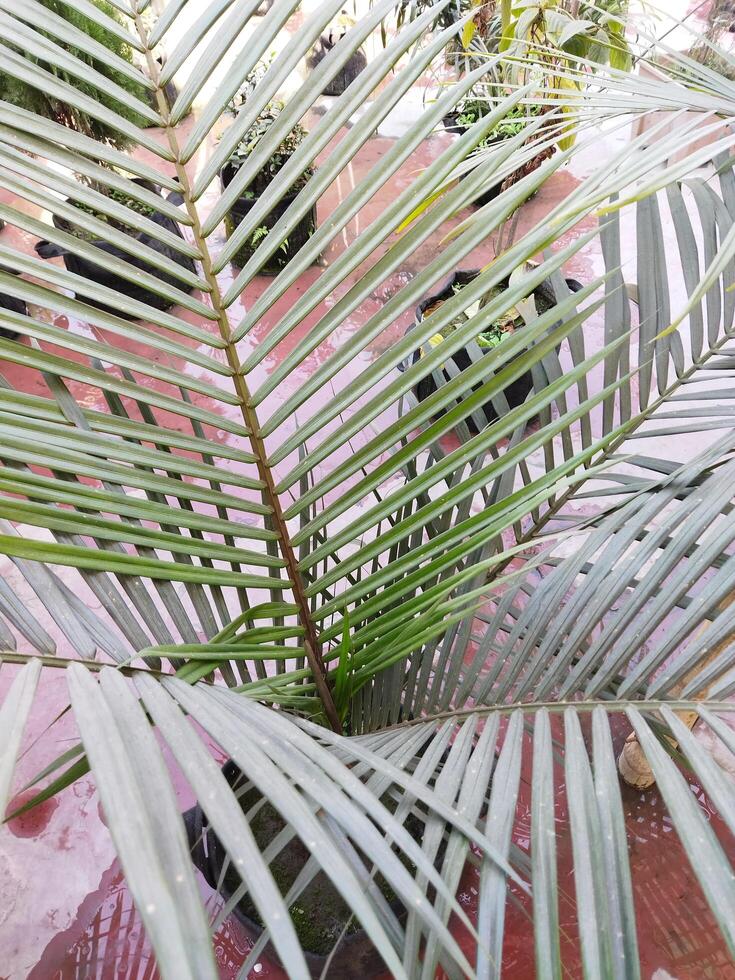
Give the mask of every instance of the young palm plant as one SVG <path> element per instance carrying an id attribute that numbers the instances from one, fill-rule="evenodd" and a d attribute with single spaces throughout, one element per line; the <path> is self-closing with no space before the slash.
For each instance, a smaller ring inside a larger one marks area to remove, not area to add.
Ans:
<path id="1" fill-rule="evenodd" d="M 638 977 L 635 913 L 611 721 L 626 715 L 731 954 L 735 949 L 735 879 L 721 844 L 694 800 L 684 768 L 692 771 L 733 831 L 733 786 L 689 729 L 692 713 L 730 750 L 733 561 L 731 379 L 735 312 L 733 136 L 723 124 L 735 111 L 732 85 L 694 62 L 665 86 L 612 73 L 592 104 L 615 125 L 618 114 L 664 107 L 678 116 L 672 136 L 658 123 L 597 166 L 574 192 L 404 336 L 395 331 L 400 318 L 508 220 L 585 142 L 557 155 L 447 233 L 449 219 L 529 155 L 528 132 L 479 157 L 461 183 L 449 180 L 491 129 L 527 94 L 517 90 L 418 172 L 415 152 L 493 62 L 446 86 L 344 197 L 266 289 L 252 289 L 256 276 L 302 216 L 354 162 L 377 128 L 464 25 L 431 30 L 447 0 L 405 23 L 325 115 L 309 116 L 309 133 L 226 243 L 221 226 L 231 207 L 333 77 L 394 8 L 394 0 L 376 4 L 317 66 L 221 194 L 218 171 L 342 5 L 330 0 L 305 17 L 217 143 L 222 112 L 299 5 L 280 0 L 254 22 L 259 0 L 208 2 L 164 61 L 160 51 L 185 2 L 169 0 L 156 21 L 142 2 L 118 1 L 126 43 L 138 52 L 156 96 L 158 133 L 138 126 L 59 79 L 53 93 L 125 135 L 139 151 L 130 155 L 13 105 L 0 102 L 0 185 L 16 203 L 0 205 L 0 218 L 23 232 L 100 259 L 92 244 L 38 219 L 39 210 L 65 215 L 80 201 L 76 223 L 121 250 L 108 267 L 177 304 L 165 311 L 0 242 L 0 289 L 29 303 L 27 315 L 0 311 L 0 324 L 20 337 L 0 340 L 0 358 L 32 376 L 33 385 L 0 384 L 0 550 L 16 568 L 0 584 L 1 673 L 13 675 L 0 710 L 0 803 L 7 814 L 21 740 L 43 669 L 64 671 L 80 741 L 44 774 L 48 796 L 91 769 L 122 866 L 164 978 L 217 977 L 210 925 L 199 895 L 186 834 L 154 727 L 185 776 L 265 927 L 242 975 L 270 941 L 290 977 L 311 975 L 289 910 L 318 873 L 329 879 L 393 977 L 500 976 L 508 889 L 532 895 L 538 976 L 562 976 L 554 803 L 564 786 L 569 807 L 580 946 L 586 976 Z M 263 846 L 201 734 L 217 742 L 252 788 L 282 816 L 285 829 Z M 184 240 L 101 191 L 110 187 L 144 203 L 151 192 L 136 177 L 181 196 L 158 205 L 187 231 Z M 303 286 L 297 282 L 404 167 L 386 206 Z M 231 259 L 303 173 L 305 185 L 241 270 L 227 276 Z M 599 240 L 605 270 L 571 294 L 561 273 L 566 262 Z M 530 855 L 512 841 L 524 755 L 532 776 Z M 284 896 L 270 866 L 296 836 L 310 857 Z M 474 338 L 514 306 L 526 324 L 482 356 Z M 413 389 L 463 347 L 472 363 L 418 403 Z M 467 861 L 480 867 L 477 919 L 471 922 L 455 897 Z M 194 273 L 98 215 L 114 217 L 198 263 Z M 33 0 L 4 7 L 8 43 L 21 44 Z M 213 71 L 255 22 L 248 42 L 216 87 L 205 88 Z M 524 403 L 511 408 L 503 392 L 529 370 L 536 384 Z M 12 58 L 6 68 L 44 92 L 48 76 Z M 557 304 L 540 315 L 529 295 L 549 281 Z M 637 260 L 623 254 L 621 227 L 633 214 Z M 467 425 L 491 399 L 499 420 Z M 165 87 L 185 67 L 186 78 L 172 106 Z M 166 282 L 127 261 L 142 252 Z M 678 440 L 693 432 L 698 450 L 682 459 Z M 85 64 L 84 81 L 104 93 L 104 80 Z M 48 611 L 42 622 L 27 601 L 31 589 Z M 107 14 L 85 2 L 84 9 L 108 29 Z M 85 50 L 69 22 L 63 42 Z M 476 308 L 493 285 L 508 282 L 493 300 Z M 420 346 L 425 354 L 401 372 L 396 369 Z M 452 915 L 472 939 L 459 944 Z M 455 323 L 437 347 L 429 339 Z M 198 101 L 194 123 L 179 124 Z"/>

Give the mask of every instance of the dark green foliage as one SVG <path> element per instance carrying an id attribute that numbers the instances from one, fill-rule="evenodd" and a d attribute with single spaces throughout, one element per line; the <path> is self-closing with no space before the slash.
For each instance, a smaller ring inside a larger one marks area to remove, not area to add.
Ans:
<path id="1" fill-rule="evenodd" d="M 297 123 L 285 137 L 241 195 L 233 210 L 225 219 L 228 237 L 258 199 L 267 193 L 268 187 L 296 150 L 307 135 L 307 131 Z M 270 128 L 274 125 L 283 109 L 283 103 L 271 102 L 261 112 L 245 134 L 230 158 L 223 172 L 225 186 L 254 152 Z M 244 267 L 271 228 L 283 214 L 290 201 L 308 182 L 314 171 L 312 166 L 303 169 L 284 197 L 253 231 L 250 238 L 233 257 L 235 266 Z M 301 220 L 290 237 L 281 243 L 278 250 L 262 270 L 266 274 L 274 274 L 282 269 L 316 229 L 316 213 L 314 207 Z M 232 111 L 239 111 L 236 104 Z"/>
<path id="2" fill-rule="evenodd" d="M 146 203 L 130 197 L 115 189 L 111 188 L 104 191 L 108 198 L 146 217 L 150 218 L 156 213 L 154 208 Z M 92 207 L 82 202 L 74 202 L 75 206 L 81 210 L 93 216 L 130 235 L 137 234 L 134 229 L 98 211 Z M 70 226 L 68 230 L 77 237 L 88 240 L 95 240 L 97 236 L 77 226 Z"/>
<path id="3" fill-rule="evenodd" d="M 473 5 L 472 0 L 454 0 L 440 11 L 433 26 L 434 30 L 441 30 L 449 27 L 456 23 L 462 15 L 470 10 Z M 398 27 L 407 19 L 412 19 L 419 16 L 435 4 L 435 0 L 402 0 L 398 10 Z"/>
<path id="4" fill-rule="evenodd" d="M 21 80 L 0 72 L 0 99 L 72 128 L 99 141 L 122 147 L 126 145 L 125 137 L 118 131 Z M 132 51 L 126 43 L 76 10 L 71 4 L 57 0 L 38 0 L 42 5 L 94 39 L 128 62 L 132 62 Z M 21 50 L 25 57 L 92 98 L 99 104 L 114 111 L 124 118 L 139 125 L 147 125 L 130 107 L 101 92 L 97 88 L 74 77 L 56 67 L 42 61 Z M 145 88 L 126 76 L 81 51 L 47 35 L 54 43 L 142 101 L 147 101 L 148 94 Z M 122 23 L 121 15 L 105 0 L 94 0 L 95 5 L 107 16 Z"/>
<path id="5" fill-rule="evenodd" d="M 264 107 L 250 126 L 231 155 L 227 166 L 232 175 L 243 165 L 278 119 L 285 105 L 279 100 L 273 100 Z M 261 195 L 270 183 L 287 162 L 307 135 L 306 129 L 300 124 L 296 124 L 259 172 L 243 196 L 247 197 Z M 258 62 L 248 75 L 243 85 L 228 105 L 228 111 L 235 117 L 245 108 L 252 93 L 265 76 L 273 61 L 273 55 Z M 295 193 L 305 186 L 313 172 L 313 168 L 309 167 L 305 169 L 288 193 Z"/>
<path id="6" fill-rule="evenodd" d="M 521 132 L 531 117 L 540 115 L 541 105 L 528 105 L 524 103 L 519 103 L 508 111 L 505 116 L 491 132 L 483 140 L 479 146 L 486 146 L 498 140 L 510 138 Z M 457 125 L 461 127 L 469 127 L 491 111 L 494 107 L 492 102 L 487 99 L 468 98 L 458 106 Z"/>
<path id="7" fill-rule="evenodd" d="M 249 189 L 256 194 L 262 193 L 296 150 L 307 134 L 306 130 L 298 123 L 284 139 L 257 175 Z M 262 139 L 278 118 L 284 106 L 279 102 L 273 102 L 264 108 L 245 135 L 231 156 L 229 162 L 234 168 L 239 168 L 255 150 Z M 291 189 L 291 194 L 306 185 L 313 171 L 309 168 L 300 175 Z"/>

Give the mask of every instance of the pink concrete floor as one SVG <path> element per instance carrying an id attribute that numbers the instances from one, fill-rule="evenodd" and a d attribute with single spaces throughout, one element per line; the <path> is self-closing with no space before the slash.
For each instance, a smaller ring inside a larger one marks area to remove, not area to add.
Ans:
<path id="1" fill-rule="evenodd" d="M 0 830 L 0 980 L 71 980 L 112 977 L 133 980 L 156 977 L 155 964 L 117 866 L 92 779 L 85 778 L 56 798 Z M 638 912 L 644 978 L 661 968 L 680 980 L 735 977 L 713 920 L 667 820 L 658 793 L 624 792 Z M 73 721 L 66 715 L 55 721 L 68 702 L 62 672 L 45 672 L 17 776 L 19 786 L 77 739 Z M 565 949 L 568 978 L 581 976 L 576 950 L 574 893 L 565 800 L 560 796 L 557 803 L 563 924 L 567 934 Z M 534 976 L 532 935 L 527 904 L 517 896 L 509 905 L 504 952 L 507 977 L 530 978 Z M 354 330 L 438 250 L 441 236 L 437 234 L 340 329 L 338 338 Z M 554 203 L 574 189 L 590 160 L 583 155 L 573 171 L 560 172 L 523 211 L 519 233 L 548 212 Z M 230 921 L 215 937 L 222 978 L 235 977 L 250 945 L 238 924 Z M 311 269 L 242 344 L 244 354 L 266 334 L 276 318 L 295 302 L 320 271 Z M 410 312 L 356 358 L 338 382 L 345 386 L 406 327 Z M 395 184 L 376 196 L 324 258 L 329 262 L 395 193 Z M 351 180 L 356 181 L 378 161 L 388 142 L 377 137 L 367 144 L 353 164 Z M 401 187 L 412 173 L 444 148 L 450 136 L 439 134 L 430 139 L 397 179 Z M 291 376 L 272 396 L 273 405 L 284 398 L 328 353 L 334 338 L 315 351 L 303 372 Z M 600 269 L 600 256 L 593 247 L 579 254 L 566 274 L 586 281 Z M 527 777 L 518 809 L 516 844 L 527 848 L 530 798 Z M 13 386 L 26 391 L 41 391 L 39 378 L 21 367 L 2 368 Z M 469 867 L 463 880 L 460 900 L 471 911 L 477 894 L 477 874 Z M 86 407 L 105 409 L 97 388 L 74 384 L 74 394 Z M 319 203 L 320 220 L 324 220 L 348 187 L 338 184 Z M 494 254 L 491 238 L 462 264 L 467 268 L 482 266 Z M 274 369 L 296 338 L 281 344 L 262 366 L 264 372 Z M 244 309 L 269 283 L 260 277 L 249 286 L 240 302 Z M 592 321 L 585 337 L 592 351 L 602 343 L 602 324 Z M 281 973 L 264 958 L 252 976 L 277 978 Z M 31 250 L 33 242 L 8 228 L 2 237 Z M 177 779 L 182 810 L 194 802 L 187 784 Z M 6 665 L 0 673 L 0 690 L 4 691 L 16 671 Z M 701 807 L 719 833 L 722 825 L 699 793 Z M 308 317 L 298 332 L 300 337 L 323 311 Z M 78 330 L 86 327 L 59 316 L 57 323 Z M 224 411 L 220 404 L 208 403 L 207 408 Z M 213 901 L 205 883 L 201 891 Z"/>

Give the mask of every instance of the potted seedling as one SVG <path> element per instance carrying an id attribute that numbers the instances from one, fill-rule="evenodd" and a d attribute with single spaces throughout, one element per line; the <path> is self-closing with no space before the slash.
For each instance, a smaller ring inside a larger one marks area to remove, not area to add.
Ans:
<path id="1" fill-rule="evenodd" d="M 412 330 L 426 318 L 440 309 L 445 302 L 458 294 L 480 274 L 478 270 L 455 272 L 433 293 L 426 297 L 416 308 L 415 321 L 407 330 Z M 498 315 L 489 326 L 475 338 L 480 354 L 484 355 L 495 349 L 514 332 L 523 328 L 524 320 L 518 307 L 512 306 Z M 474 361 L 470 348 L 466 346 L 456 351 L 440 369 L 422 378 L 412 390 L 419 403 L 437 390 L 437 380 L 441 383 L 450 381 L 457 373 L 466 370 Z M 429 339 L 429 347 L 436 347 L 485 306 L 502 295 L 509 285 L 509 278 L 491 288 L 477 301 L 459 314 L 436 334 Z M 535 386 L 532 374 L 529 370 L 505 387 L 503 393 L 511 409 L 521 405 Z M 557 302 L 552 284 L 546 279 L 532 291 L 536 312 L 540 315 L 553 308 Z M 404 371 L 421 360 L 425 351 L 418 347 L 410 357 L 399 366 L 399 370 Z M 496 421 L 499 416 L 491 400 L 482 407 L 487 424 Z M 583 286 L 572 278 L 565 281 L 572 291 L 579 291 Z M 479 431 L 476 423 L 469 417 L 467 423 L 472 433 Z"/>
<path id="2" fill-rule="evenodd" d="M 351 916 L 349 908 L 335 887 L 323 872 L 319 872 L 290 906 L 289 911 L 312 978 L 320 978 L 328 961 L 329 975 L 345 980 L 363 980 L 380 972 L 382 960 L 358 920 Z M 228 902 L 241 887 L 241 878 L 228 858 L 225 849 L 209 825 L 201 808 L 197 805 L 183 815 L 193 861 L 209 885 Z M 235 764 L 231 760 L 223 768 L 224 775 L 237 794 L 259 848 L 263 850 L 285 830 L 287 825 L 277 810 L 244 778 Z M 293 836 L 271 863 L 269 867 L 282 894 L 286 895 L 309 860 L 310 852 L 298 836 Z M 262 934 L 263 923 L 249 893 L 234 904 L 233 912 L 253 942 Z M 375 883 L 398 918 L 406 914 L 385 880 L 376 875 Z M 420 842 L 423 832 L 423 821 L 410 814 L 403 824 L 414 839 Z M 272 944 L 267 947 L 267 956 L 278 959 Z M 330 954 L 344 930 L 345 934 L 330 960 Z"/>
<path id="3" fill-rule="evenodd" d="M 298 123 L 282 141 L 265 164 L 232 205 L 226 219 L 228 238 L 261 198 L 267 195 L 270 184 L 307 135 L 306 130 Z M 264 108 L 242 139 L 219 174 L 224 188 L 230 184 L 277 120 L 283 109 L 283 103 L 272 102 Z M 311 177 L 313 168 L 305 168 L 284 196 L 270 208 L 234 256 L 233 261 L 236 266 L 243 267 Z M 264 274 L 277 274 L 301 248 L 315 232 L 317 225 L 316 205 L 314 204 L 283 241 L 278 242 L 278 247 L 261 270 Z"/>
<path id="4" fill-rule="evenodd" d="M 594 79 L 593 65 L 609 65 L 616 69 L 630 70 L 631 56 L 625 36 L 626 0 L 602 0 L 595 4 L 583 0 L 549 0 L 533 6 L 523 2 L 481 6 L 462 32 L 466 65 L 487 62 L 491 56 L 504 55 L 488 74 L 486 82 L 470 91 L 456 111 L 444 119 L 446 129 L 460 134 L 492 110 L 497 100 L 497 93 L 531 83 L 534 92 L 515 107 L 479 145 L 482 149 L 519 134 L 538 116 L 548 116 L 529 135 L 528 143 L 538 143 L 538 150 L 515 171 L 475 200 L 478 205 L 486 204 L 503 190 L 535 170 L 559 148 L 566 149 L 574 143 L 577 98 L 583 91 L 588 78 Z"/>
<path id="5" fill-rule="evenodd" d="M 150 100 L 150 90 L 114 64 L 114 60 L 100 59 L 71 46 L 54 32 L 54 18 L 61 18 L 68 24 L 108 49 L 118 59 L 133 65 L 133 52 L 123 38 L 110 31 L 75 5 L 58 0 L 39 0 L 49 12 L 49 30 L 52 44 L 72 55 L 76 62 L 83 62 L 91 69 L 88 78 L 66 72 L 50 62 L 39 61 L 33 53 L 18 49 L 28 60 L 121 118 L 142 127 L 150 124 L 150 118 L 143 115 Z M 20 70 L 14 73 L 9 69 L 0 73 L 0 99 L 74 130 L 98 142 L 125 150 L 131 142 L 114 124 L 95 117 L 49 93 L 42 87 L 29 84 Z M 160 309 L 166 308 L 171 303 L 154 292 L 112 274 L 100 265 L 76 253 L 73 247 L 43 241 L 36 244 L 37 253 L 44 258 L 63 256 L 67 269 Z M 54 225 L 76 237 L 84 238 L 101 251 L 120 258 L 170 284 L 191 290 L 138 256 L 96 239 L 72 221 L 53 214 Z M 144 216 L 181 238 L 178 226 L 171 218 L 160 213 L 154 205 L 122 194 L 99 183 L 94 189 Z M 169 246 L 160 244 L 154 235 L 145 235 L 122 223 L 117 223 L 118 229 L 124 231 L 138 242 L 166 255 L 191 273 L 195 270 L 192 261 Z M 116 8 L 107 0 L 92 0 L 95 7 L 107 18 L 123 26 L 128 26 Z M 118 92 L 101 90 L 94 83 L 96 73 L 118 88 Z M 91 212 L 110 224 L 116 223 L 101 212 Z M 81 210 L 91 210 L 84 203 L 72 201 Z"/>
<path id="6" fill-rule="evenodd" d="M 307 61 L 309 67 L 313 70 L 347 33 L 355 23 L 343 9 L 338 18 L 330 24 L 313 49 Z M 350 57 L 337 74 L 327 85 L 323 90 L 322 94 L 330 96 L 340 96 L 347 88 L 367 66 L 367 60 L 363 51 L 358 48 Z"/>
<path id="7" fill-rule="evenodd" d="M 363 928 L 328 877 L 321 870 L 289 905 L 289 912 L 312 978 L 320 978 L 328 965 L 329 975 L 345 980 L 363 980 L 381 973 L 382 960 Z M 226 850 L 211 827 L 201 806 L 197 805 L 182 814 L 193 862 L 208 883 L 228 902 L 233 901 L 232 911 L 254 942 L 263 932 L 263 923 L 250 894 L 242 895 L 241 877 L 228 859 Z M 236 795 L 258 846 L 262 852 L 285 831 L 288 825 L 276 808 L 245 778 L 236 764 L 229 759 L 221 770 Z M 334 671 L 332 688 L 335 708 L 346 733 L 350 732 L 350 706 L 360 687 L 354 668 L 354 653 L 346 631 L 339 648 L 338 665 Z M 270 870 L 281 893 L 285 897 L 310 860 L 310 852 L 297 834 L 285 839 L 279 852 L 270 862 Z M 373 882 L 399 920 L 405 920 L 406 910 L 382 875 L 375 875 Z M 422 808 L 419 803 L 405 818 L 402 826 L 420 846 L 426 825 L 420 815 Z M 443 842 L 436 854 L 435 867 L 440 867 L 445 855 Z M 395 801 L 387 794 L 382 801 L 391 812 L 395 812 Z M 265 951 L 268 958 L 279 959 L 273 945 L 269 944 Z M 404 855 L 402 859 L 410 870 L 414 870 Z M 226 628 L 219 636 L 222 640 L 228 632 Z M 371 869 L 366 860 L 366 872 Z"/>
<path id="8" fill-rule="evenodd" d="M 172 305 L 172 300 L 148 287 L 127 279 L 110 270 L 105 262 L 98 263 L 75 250 L 72 245 L 66 246 L 44 240 L 36 243 L 35 248 L 41 258 L 62 256 L 68 270 L 86 279 L 115 290 L 155 309 L 166 310 Z M 144 257 L 96 237 L 81 225 L 54 213 L 53 222 L 57 228 L 99 249 L 101 253 L 121 259 L 162 282 L 190 293 L 193 287 L 172 274 L 160 270 Z M 130 238 L 173 261 L 187 272 L 193 273 L 197 270 L 192 259 L 152 234 L 139 230 L 76 200 L 72 203 L 79 209 L 123 232 Z M 118 191 L 107 189 L 106 196 L 136 213 L 141 215 L 184 242 L 179 226 L 171 217 L 157 209 L 153 203 L 126 195 Z M 118 315 L 127 316 L 120 308 L 111 309 L 103 303 L 89 298 L 90 304 Z M 159 197 L 159 188 L 147 181 L 135 180 L 145 190 Z M 176 192 L 171 192 L 166 199 L 178 205 L 183 198 Z"/>
<path id="9" fill-rule="evenodd" d="M 542 106 L 517 103 L 478 145 L 477 151 L 496 145 L 521 133 L 527 124 L 542 113 Z M 471 94 L 459 104 L 456 110 L 443 118 L 443 125 L 447 131 L 461 135 L 492 110 L 492 105 L 488 100 Z M 473 203 L 480 206 L 490 203 L 504 190 L 538 168 L 544 161 L 552 156 L 555 150 L 555 146 L 549 146 L 538 152 L 534 157 L 504 179 L 480 194 L 474 199 Z"/>

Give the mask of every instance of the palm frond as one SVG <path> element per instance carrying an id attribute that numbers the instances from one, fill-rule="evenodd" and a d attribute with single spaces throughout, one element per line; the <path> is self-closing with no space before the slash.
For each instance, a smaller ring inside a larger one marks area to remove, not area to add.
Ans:
<path id="1" fill-rule="evenodd" d="M 444 713 L 353 739 L 261 707 L 224 688 L 188 685 L 171 678 L 160 683 L 147 671 L 134 671 L 128 681 L 112 668 L 101 668 L 98 684 L 85 666 L 70 664 L 67 670 L 73 707 L 129 884 L 148 928 L 163 976 L 213 976 L 205 921 L 192 888 L 183 826 L 172 805 L 163 760 L 143 708 L 147 710 L 200 799 L 209 822 L 269 927 L 253 954 L 256 958 L 270 938 L 291 975 L 308 975 L 281 896 L 267 866 L 296 833 L 306 844 L 312 861 L 285 902 L 290 906 L 318 872 L 332 879 L 396 976 L 431 975 L 439 963 L 479 975 L 498 975 L 509 879 L 533 892 L 537 953 L 548 975 L 562 975 L 558 941 L 558 903 L 562 900 L 550 824 L 554 795 L 565 785 L 570 805 L 576 903 L 585 909 L 580 949 L 587 969 L 622 976 L 637 975 L 637 950 L 625 824 L 610 726 L 619 713 L 629 716 L 655 769 L 670 817 L 731 947 L 732 887 L 726 857 L 682 775 L 662 747 L 664 733 L 678 739 L 693 774 L 728 816 L 733 788 L 674 712 L 701 708 L 695 701 L 632 701 L 494 705 Z M 290 831 L 260 857 L 236 797 L 198 735 L 186 722 L 184 711 L 213 735 L 240 767 L 245 785 L 259 786 L 288 822 Z M 478 925 L 470 964 L 445 928 L 452 912 L 462 915 L 453 897 L 465 859 L 475 863 L 479 872 Z M 532 859 L 511 841 L 523 759 L 533 764 Z M 36 661 L 24 668 L 3 704 L 1 720 L 20 736 L 41 665 Z M 725 744 L 732 744 L 728 703 L 712 700 L 705 718 Z M 405 918 L 388 909 L 372 878 L 379 870 L 407 910 Z M 409 814 L 424 826 L 420 848 L 402 825 Z M 552 735 L 565 749 L 564 768 L 553 762 Z M 591 749 L 583 735 L 591 715 Z M 186 920 L 188 933 L 172 942 Z M 420 961 L 416 943 L 427 943 Z"/>
<path id="2" fill-rule="evenodd" d="M 166 43 L 184 4 L 170 0 L 156 22 L 144 4 L 75 2 L 75 9 L 137 53 L 129 63 L 62 16 L 39 22 L 36 0 L 0 5 L 7 75 L 109 128 L 130 153 L 11 103 L 0 103 L 0 188 L 14 200 L 0 205 L 0 218 L 20 233 L 0 246 L 0 290 L 19 305 L 0 311 L 0 354 L 20 383 L 0 378 L 0 551 L 13 566 L 0 588 L 0 661 L 16 674 L 0 710 L 0 797 L 5 811 L 41 668 L 63 668 L 81 743 L 40 774 L 51 794 L 91 768 L 128 882 L 164 977 L 216 977 L 211 935 L 187 852 L 201 845 L 186 833 L 151 721 L 197 796 L 210 841 L 219 840 L 238 879 L 225 909 L 249 897 L 264 928 L 245 969 L 270 941 L 290 977 L 311 973 L 290 912 L 316 878 L 327 882 L 346 910 L 334 957 L 355 921 L 394 977 L 499 976 L 509 895 L 532 905 L 539 976 L 562 976 L 559 904 L 563 897 L 553 809 L 557 792 L 567 794 L 582 968 L 590 976 L 638 977 L 635 910 L 615 752 L 623 716 L 633 728 L 726 944 L 733 953 L 733 873 L 718 838 L 699 810 L 680 767 L 688 766 L 731 826 L 732 788 L 683 720 L 701 716 L 724 748 L 733 748 L 726 698 L 732 693 L 733 554 L 731 377 L 735 362 L 735 197 L 731 84 L 687 57 L 659 80 L 610 71 L 576 99 L 577 146 L 548 155 L 568 127 L 561 84 L 589 72 L 584 62 L 564 69 L 543 118 L 497 147 L 479 149 L 500 120 L 532 97 L 533 85 L 493 96 L 490 112 L 416 171 L 417 150 L 446 114 L 501 64 L 494 56 L 435 92 L 369 173 L 353 180 L 362 149 L 473 16 L 434 30 L 446 0 L 406 20 L 325 114 L 313 113 L 325 87 L 384 22 L 394 2 L 377 3 L 318 64 L 220 195 L 211 186 L 251 126 L 342 5 L 320 3 L 277 54 L 228 128 L 221 115 L 295 12 L 294 0 L 276 0 L 252 29 L 259 0 L 210 2 L 176 43 Z M 615 150 L 541 220 L 478 264 L 478 249 L 506 231 L 523 204 L 586 147 L 593 119 L 613 127 L 656 110 L 668 114 Z M 310 132 L 224 243 L 221 224 L 291 131 L 306 119 Z M 343 178 L 349 191 L 264 289 L 254 280 L 332 185 Z M 439 281 L 466 263 L 482 267 L 405 333 L 404 322 Z M 532 772 L 530 855 L 513 837 L 525 770 Z M 486 354 L 479 338 L 512 307 L 524 326 Z M 232 278 L 225 270 L 277 203 L 285 210 Z M 464 864 L 478 867 L 477 918 L 472 922 L 456 897 Z M 306 848 L 303 866 L 283 889 L 273 862 L 296 839 Z M 243 784 L 234 791 L 188 716 L 229 756 Z M 569 284 L 564 267 L 592 248 L 600 258 L 590 282 Z M 255 814 L 267 804 L 282 822 L 272 841 L 255 839 Z M 133 97 L 89 59 L 141 86 Z M 531 376 L 525 399 L 510 405 L 508 386 Z M 495 197 L 468 217 L 461 210 L 497 186 Z M 681 459 L 680 438 L 695 434 L 698 450 Z M 54 656 L 63 638 L 80 661 Z M 301 285 L 303 274 L 328 252 L 331 258 Z M 243 792 L 256 794 L 255 812 L 242 810 Z M 49 617 L 28 608 L 33 592 Z M 460 944 L 451 917 L 468 930 Z"/>

